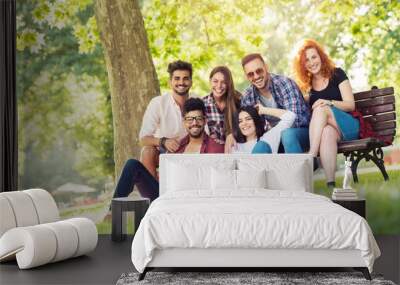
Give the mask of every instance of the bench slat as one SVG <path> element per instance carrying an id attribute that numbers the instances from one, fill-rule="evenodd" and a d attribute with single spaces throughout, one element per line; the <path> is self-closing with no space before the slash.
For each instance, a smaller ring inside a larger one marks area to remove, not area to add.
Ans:
<path id="1" fill-rule="evenodd" d="M 394 94 L 394 88 L 392 87 L 388 87 L 386 88 L 376 89 L 372 89 L 372 90 L 355 93 L 354 92 L 354 97 L 356 101 L 365 99 L 370 98 L 382 96 L 390 95 Z"/>
<path id="2" fill-rule="evenodd" d="M 385 136 L 389 135 L 393 136 L 395 135 L 395 131 L 397 130 L 393 129 L 387 129 L 385 130 L 375 131 L 375 134 L 379 136 Z"/>
<path id="3" fill-rule="evenodd" d="M 364 117 L 364 119 L 372 124 L 379 122 L 395 120 L 396 116 L 396 115 L 393 111 L 392 113 L 378 114 L 374 116 Z"/>
<path id="4" fill-rule="evenodd" d="M 396 122 L 394 121 L 385 121 L 387 122 L 383 122 L 373 123 L 372 126 L 374 131 L 389 129 L 395 129 L 396 127 Z"/>
<path id="5" fill-rule="evenodd" d="M 382 146 L 385 144 L 379 140 L 375 138 L 366 138 L 364 139 L 355 140 L 349 141 L 339 142 L 338 145 L 338 152 L 341 153 L 347 151 L 349 151 L 364 150 L 374 146 Z"/>
<path id="6" fill-rule="evenodd" d="M 365 107 L 381 105 L 393 103 L 395 102 L 395 96 L 393 95 L 390 96 L 378 97 L 366 100 L 359 101 L 355 102 L 356 107 L 357 109 L 361 109 Z"/>
<path id="7" fill-rule="evenodd" d="M 383 105 L 368 107 L 360 109 L 360 112 L 364 115 L 375 115 L 379 113 L 381 113 L 390 112 L 395 110 L 395 108 L 394 104 L 386 104 L 388 105 Z"/>
<path id="8" fill-rule="evenodd" d="M 347 141 L 340 141 L 338 144 L 339 148 L 340 147 L 347 145 L 352 145 L 356 144 L 361 145 L 365 145 L 379 141 L 375 138 L 369 137 L 371 138 L 366 138 L 362 139 Z"/>

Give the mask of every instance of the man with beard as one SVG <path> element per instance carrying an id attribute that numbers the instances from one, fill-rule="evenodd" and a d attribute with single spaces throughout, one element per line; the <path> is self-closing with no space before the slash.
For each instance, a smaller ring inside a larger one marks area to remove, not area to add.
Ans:
<path id="1" fill-rule="evenodd" d="M 159 162 L 159 154 L 167 151 L 173 153 L 177 151 L 180 145 L 180 139 L 186 136 L 187 132 L 181 122 L 183 105 L 189 96 L 189 91 L 192 85 L 192 64 L 179 60 L 168 64 L 169 82 L 171 92 L 163 95 L 154 97 L 150 102 L 146 110 L 143 118 L 142 125 L 139 135 L 140 143 L 143 147 L 141 153 L 141 161 L 153 177 L 157 178 L 157 174 L 156 170 Z"/>
<path id="2" fill-rule="evenodd" d="M 242 60 L 242 66 L 246 77 L 251 84 L 243 93 L 241 100 L 241 106 L 256 106 L 258 103 L 265 107 L 283 109 L 291 111 L 296 114 L 296 118 L 291 128 L 284 130 L 281 135 L 281 142 L 286 153 L 301 153 L 305 151 L 309 148 L 309 134 L 308 129 L 310 117 L 310 110 L 302 95 L 301 91 L 293 80 L 285 76 L 269 73 L 263 58 L 259 53 L 253 53 L 245 56 Z M 263 115 L 267 130 L 272 126 L 276 125 L 279 119 L 269 116 Z M 235 143 L 231 135 L 229 143 L 227 138 L 226 144 L 232 145 Z"/>
<path id="3" fill-rule="evenodd" d="M 178 142 L 178 146 L 174 152 L 177 153 L 224 153 L 224 146 L 216 142 L 205 133 L 204 129 L 206 124 L 205 107 L 204 102 L 198 98 L 190 98 L 185 101 L 183 107 L 181 121 L 188 135 Z M 135 159 L 130 159 L 126 162 L 114 193 L 114 198 L 119 197 L 126 197 L 132 192 L 135 185 L 136 185 L 142 197 L 149 198 L 151 202 L 159 196 L 159 184 L 155 177 L 147 170 L 141 162 Z"/>

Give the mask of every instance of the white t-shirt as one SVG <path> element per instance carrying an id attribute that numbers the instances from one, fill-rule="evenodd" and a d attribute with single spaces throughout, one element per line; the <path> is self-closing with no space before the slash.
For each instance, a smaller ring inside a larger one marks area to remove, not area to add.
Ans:
<path id="1" fill-rule="evenodd" d="M 260 140 L 268 143 L 271 148 L 273 154 L 278 152 L 282 130 L 283 131 L 291 127 L 296 117 L 295 113 L 291 111 L 287 111 L 286 113 L 281 116 L 279 123 L 268 131 L 264 133 Z M 244 143 L 237 143 L 232 149 L 232 153 L 251 153 L 254 147 L 257 142 L 256 138 L 255 140 L 248 141 Z"/>
<path id="2" fill-rule="evenodd" d="M 139 137 L 140 139 L 146 136 L 153 136 L 157 138 L 165 137 L 169 138 L 173 138 L 177 137 L 181 139 L 187 135 L 187 133 L 184 127 L 182 120 L 182 114 L 179 106 L 173 98 L 172 94 L 166 93 L 166 94 L 152 98 L 145 112 L 142 122 L 141 131 L 140 129 Z"/>

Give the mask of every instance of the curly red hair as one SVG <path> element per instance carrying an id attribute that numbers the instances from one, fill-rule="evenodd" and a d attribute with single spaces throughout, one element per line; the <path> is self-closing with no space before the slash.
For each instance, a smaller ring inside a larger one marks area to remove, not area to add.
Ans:
<path id="1" fill-rule="evenodd" d="M 303 93 L 309 92 L 311 88 L 312 76 L 307 70 L 305 65 L 306 61 L 306 50 L 312 48 L 316 49 L 321 59 L 321 71 L 322 75 L 326 78 L 331 78 L 334 72 L 335 65 L 333 62 L 325 52 L 323 48 L 319 43 L 312 39 L 305 39 L 296 56 L 294 62 L 294 70 L 296 78 L 296 81 L 300 88 Z"/>

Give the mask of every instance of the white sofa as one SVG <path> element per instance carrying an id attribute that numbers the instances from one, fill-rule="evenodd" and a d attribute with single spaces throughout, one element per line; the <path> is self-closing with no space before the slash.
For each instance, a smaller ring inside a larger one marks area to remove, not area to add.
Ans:
<path id="1" fill-rule="evenodd" d="M 83 255 L 95 249 L 98 239 L 97 230 L 95 224 L 90 220 L 86 218 L 76 218 L 60 221 L 59 212 L 53 197 L 46 191 L 42 189 L 28 189 L 30 190 L 7 192 L 0 193 L 0 262 L 16 259 L 20 269 L 26 269 L 35 267 L 49 263 Z"/>

